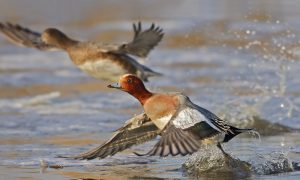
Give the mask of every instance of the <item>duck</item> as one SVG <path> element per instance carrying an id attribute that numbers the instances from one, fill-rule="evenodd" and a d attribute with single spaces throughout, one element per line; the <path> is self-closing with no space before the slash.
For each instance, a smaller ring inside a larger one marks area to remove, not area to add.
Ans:
<path id="1" fill-rule="evenodd" d="M 248 131 L 252 131 L 252 129 L 241 129 L 228 124 L 222 119 L 208 110 L 193 103 L 189 97 L 180 92 L 158 93 L 151 92 L 147 90 L 142 80 L 138 77 L 132 74 L 126 74 L 121 77 L 119 82 L 108 85 L 109 88 L 114 88 L 128 93 L 138 100 L 145 111 L 141 114 L 136 116 L 129 120 L 120 128 L 116 132 L 111 138 L 101 145 L 79 155 L 71 156 L 72 159 L 89 160 L 97 158 L 103 159 L 108 156 L 111 156 L 132 146 L 146 142 L 160 136 L 160 140 L 148 152 L 143 154 L 134 152 L 137 156 L 158 156 L 162 157 L 192 154 L 200 149 L 202 144 L 216 144 L 225 156 L 229 156 L 222 148 L 221 143 L 226 143 L 239 134 Z"/>
<path id="2" fill-rule="evenodd" d="M 75 65 L 84 72 L 93 77 L 101 79 L 116 82 L 123 75 L 129 73 L 136 75 L 144 81 L 148 81 L 148 78 L 154 76 L 161 76 L 162 74 L 154 71 L 148 67 L 138 62 L 133 56 L 141 58 L 147 57 L 150 52 L 162 39 L 164 35 L 163 29 L 153 23 L 151 25 L 148 29 L 142 31 L 142 23 L 138 22 L 137 24 L 133 23 L 133 29 L 134 35 L 132 41 L 125 43 L 121 43 L 117 45 L 93 42 L 89 41 L 84 42 L 71 38 L 61 31 L 55 28 L 47 28 L 41 33 L 22 26 L 18 24 L 13 24 L 8 22 L 4 23 L 0 23 L 0 30 L 9 40 L 18 45 L 34 48 L 45 51 L 50 51 L 61 50 L 67 52 L 70 58 Z"/>

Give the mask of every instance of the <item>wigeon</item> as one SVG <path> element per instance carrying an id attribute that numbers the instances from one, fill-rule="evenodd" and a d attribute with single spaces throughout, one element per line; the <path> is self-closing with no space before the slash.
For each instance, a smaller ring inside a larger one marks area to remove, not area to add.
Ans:
<path id="1" fill-rule="evenodd" d="M 75 159 L 86 159 L 88 160 L 97 158 L 101 159 L 115 154 L 134 145 L 146 142 L 160 135 L 160 139 L 148 153 L 144 154 L 135 153 L 138 155 L 156 155 L 164 157 L 170 155 L 175 156 L 180 154 L 183 155 L 191 154 L 199 150 L 201 144 L 205 144 L 208 139 L 212 143 L 216 143 L 226 157 L 228 155 L 222 148 L 220 143 L 227 142 L 240 133 L 253 130 L 251 129 L 241 129 L 231 126 L 211 112 L 195 104 L 186 96 L 181 93 L 154 93 L 147 90 L 141 80 L 136 75 L 128 74 L 121 77 L 118 83 L 111 84 L 107 87 L 116 88 L 129 93 L 133 96 L 140 102 L 144 109 L 145 113 L 137 116 L 126 122 L 124 126 L 117 130 L 113 137 L 103 144 L 95 148 L 76 156 L 68 157 Z"/>
<path id="2" fill-rule="evenodd" d="M 198 150 L 203 140 L 213 137 L 217 137 L 216 142 L 223 152 L 220 143 L 227 142 L 240 133 L 252 130 L 250 129 L 240 129 L 228 124 L 211 112 L 193 103 L 188 97 L 181 93 L 154 93 L 147 90 L 144 85 L 141 79 L 136 76 L 131 74 L 121 76 L 119 83 L 109 85 L 110 88 L 117 88 L 130 94 L 140 102 L 144 109 L 145 113 L 161 132 L 161 137 L 158 143 L 146 154 L 151 156 L 156 155 L 164 157 L 170 155 L 170 154 L 174 156 L 180 154 L 182 155 L 191 154 Z"/>
<path id="3" fill-rule="evenodd" d="M 134 36 L 131 42 L 119 45 L 113 45 L 90 42 L 81 42 L 69 37 L 59 30 L 54 28 L 48 28 L 42 33 L 36 32 L 17 24 L 5 23 L 0 23 L 0 31 L 14 43 L 28 47 L 36 48 L 40 50 L 63 50 L 67 52 L 70 58 L 76 66 L 80 68 L 81 70 L 94 77 L 107 80 L 116 81 L 123 75 L 129 73 L 134 74 L 146 82 L 149 77 L 162 75 L 154 71 L 138 62 L 133 58 L 129 56 L 129 54 L 140 57 L 146 57 L 149 53 L 161 40 L 164 34 L 163 29 L 153 24 L 146 30 L 142 31 L 142 27 L 141 22 L 133 25 Z"/>

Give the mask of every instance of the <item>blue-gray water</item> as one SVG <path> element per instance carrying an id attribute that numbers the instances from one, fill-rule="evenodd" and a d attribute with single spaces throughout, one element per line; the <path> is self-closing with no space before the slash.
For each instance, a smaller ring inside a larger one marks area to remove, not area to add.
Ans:
<path id="1" fill-rule="evenodd" d="M 300 162 L 300 120 L 300 81 L 299 77 L 300 67 L 300 25 L 298 21 L 300 4 L 295 1 L 225 1 L 221 2 L 201 1 L 124 1 L 120 3 L 116 1 L 51 1 L 27 0 L 29 1 L 2 0 L 0 8 L 0 20 L 18 23 L 40 31 L 49 26 L 61 28 L 69 35 L 83 39 L 110 42 L 122 42 L 131 39 L 131 23 L 140 20 L 144 22 L 146 28 L 152 21 L 164 28 L 166 34 L 162 42 L 143 63 L 155 70 L 164 73 L 163 77 L 152 78 L 146 86 L 155 91 L 181 91 L 187 93 L 195 103 L 212 111 L 239 127 L 254 127 L 261 135 L 261 141 L 255 135 L 244 135 L 233 140 L 225 146 L 226 150 L 235 157 L 253 164 L 258 170 L 252 172 L 248 178 L 267 179 L 299 179 L 300 173 L 296 171 L 283 173 L 275 172 L 270 176 L 267 170 L 259 166 L 259 162 L 269 158 L 272 153 L 284 155 L 289 163 Z M 64 52 L 43 52 L 33 49 L 18 47 L 12 44 L 0 34 L 0 177 L 6 179 L 82 179 L 173 178 L 177 179 L 192 178 L 184 174 L 180 168 L 188 157 L 149 158 L 137 157 L 129 150 L 103 160 L 83 161 L 74 161 L 55 158 L 56 155 L 76 154 L 99 144 L 111 136 L 111 132 L 123 124 L 126 120 L 143 110 L 135 99 L 124 93 L 106 88 L 107 82 L 91 78 L 76 68 Z M 63 165 L 62 169 L 40 168 L 41 161 L 53 165 Z M 132 148 L 142 152 L 150 149 L 153 142 Z"/>

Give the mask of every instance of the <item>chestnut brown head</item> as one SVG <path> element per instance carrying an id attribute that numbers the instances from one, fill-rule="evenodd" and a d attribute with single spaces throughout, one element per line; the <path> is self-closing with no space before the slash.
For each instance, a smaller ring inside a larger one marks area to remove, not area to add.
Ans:
<path id="1" fill-rule="evenodd" d="M 148 98 L 152 96 L 152 93 L 150 92 L 146 89 L 142 80 L 136 76 L 131 74 L 128 74 L 124 75 L 120 78 L 119 83 L 115 83 L 107 86 L 110 88 L 114 88 L 119 89 L 123 91 L 127 92 L 136 98 L 143 104 Z"/>

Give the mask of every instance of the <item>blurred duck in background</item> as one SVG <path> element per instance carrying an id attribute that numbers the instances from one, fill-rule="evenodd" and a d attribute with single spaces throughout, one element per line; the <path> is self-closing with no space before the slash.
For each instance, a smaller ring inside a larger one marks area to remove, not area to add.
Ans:
<path id="1" fill-rule="evenodd" d="M 76 66 L 80 68 L 81 70 L 94 77 L 105 80 L 116 81 L 123 75 L 129 73 L 136 75 L 144 81 L 148 81 L 148 78 L 152 76 L 160 76 L 161 74 L 152 70 L 144 65 L 141 64 L 129 55 L 133 55 L 138 57 L 145 58 L 154 47 L 160 42 L 164 35 L 163 29 L 153 23 L 149 28 L 143 31 L 141 21 L 133 25 L 134 36 L 131 42 L 118 45 L 107 44 L 91 42 L 81 42 L 69 37 L 59 30 L 54 28 L 48 28 L 42 33 L 36 32 L 20 25 L 7 22 L 8 23 L 0 23 L 0 30 L 11 42 L 27 47 L 36 48 L 40 50 L 62 50 L 67 52 L 70 58 Z"/>

